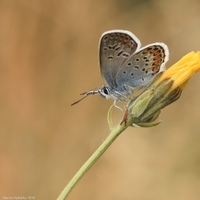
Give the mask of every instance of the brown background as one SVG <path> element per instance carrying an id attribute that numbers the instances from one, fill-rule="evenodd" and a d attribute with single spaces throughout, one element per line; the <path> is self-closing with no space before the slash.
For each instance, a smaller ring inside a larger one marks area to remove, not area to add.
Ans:
<path id="1" fill-rule="evenodd" d="M 0 200 L 5 196 L 34 196 L 38 199 L 56 199 L 64 187 L 80 167 L 110 133 L 106 119 L 108 109 L 113 100 L 105 100 L 97 96 L 91 97 L 73 107 L 69 105 L 79 98 L 79 93 L 102 85 L 103 81 L 99 73 L 98 58 L 98 46 L 99 38 L 104 31 L 115 29 L 123 29 L 132 31 L 141 41 L 143 45 L 158 41 L 167 43 L 170 50 L 170 60 L 167 65 L 172 65 L 188 52 L 200 50 L 200 0 L 164 0 L 160 1 L 146 0 L 101 0 L 97 1 L 91 0 L 40 1 L 36 0 L 0 0 L 0 7 Z M 200 95 L 200 74 L 196 74 L 191 80 L 178 101 L 164 109 L 160 117 L 164 121 L 159 126 L 147 129 L 143 128 L 130 128 L 123 133 L 78 184 L 69 196 L 68 200 L 119 200 L 123 199 L 130 200 L 134 199 L 141 200 L 200 200 L 200 107 L 199 103 Z M 117 124 L 123 115 L 120 110 L 114 110 L 114 120 Z"/>

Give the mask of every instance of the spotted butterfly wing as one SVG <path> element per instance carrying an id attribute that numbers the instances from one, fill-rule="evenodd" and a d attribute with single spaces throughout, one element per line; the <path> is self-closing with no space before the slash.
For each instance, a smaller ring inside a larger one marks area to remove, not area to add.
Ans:
<path id="1" fill-rule="evenodd" d="M 117 88 L 118 92 L 123 93 L 121 94 L 126 93 L 128 89 L 131 93 L 134 88 L 148 85 L 159 72 L 164 70 L 165 63 L 167 62 L 169 55 L 168 49 L 166 45 L 163 43 L 153 43 L 132 54 L 126 61 L 119 71 L 118 72 L 116 78 Z"/>
<path id="2" fill-rule="evenodd" d="M 109 31 L 104 33 L 100 39 L 99 52 L 99 56 L 100 68 L 102 76 L 106 83 L 112 88 L 117 88 L 116 76 L 120 70 L 132 54 L 133 55 L 140 47 L 140 41 L 132 33 L 128 31 L 115 30 L 113 31 Z"/>

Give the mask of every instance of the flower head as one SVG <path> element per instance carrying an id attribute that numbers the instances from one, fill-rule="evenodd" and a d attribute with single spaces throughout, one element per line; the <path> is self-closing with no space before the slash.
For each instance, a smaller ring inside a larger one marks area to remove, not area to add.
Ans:
<path id="1" fill-rule="evenodd" d="M 160 113 L 161 109 L 175 101 L 179 98 L 185 86 L 192 75 L 200 70 L 200 52 L 194 53 L 196 52 L 191 52 L 185 56 L 179 61 L 165 71 L 159 74 L 150 85 L 146 88 L 144 92 L 136 98 L 130 100 L 127 105 L 127 108 L 124 119 L 121 121 L 127 123 L 127 125 L 140 126 L 147 127 L 156 125 L 160 122 L 155 122 Z"/>

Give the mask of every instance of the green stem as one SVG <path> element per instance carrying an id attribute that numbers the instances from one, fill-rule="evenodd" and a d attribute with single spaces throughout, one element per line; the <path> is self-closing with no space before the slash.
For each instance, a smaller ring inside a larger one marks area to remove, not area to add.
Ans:
<path id="1" fill-rule="evenodd" d="M 122 125 L 118 125 L 112 130 L 110 134 L 106 139 L 93 154 L 85 163 L 74 176 L 68 184 L 63 190 L 57 199 L 58 200 L 63 200 L 68 196 L 71 191 L 75 186 L 78 182 L 83 176 L 92 166 L 100 157 L 114 141 L 120 134 L 123 131 L 128 127 L 124 125 L 124 122 Z"/>

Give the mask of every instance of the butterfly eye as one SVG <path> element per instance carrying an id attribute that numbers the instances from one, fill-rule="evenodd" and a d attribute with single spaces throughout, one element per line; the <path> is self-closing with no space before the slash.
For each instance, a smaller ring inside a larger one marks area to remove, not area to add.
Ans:
<path id="1" fill-rule="evenodd" d="M 102 91 L 105 95 L 109 95 L 110 92 L 108 88 L 106 87 L 105 86 L 102 90 Z"/>
<path id="2" fill-rule="evenodd" d="M 102 97 L 108 99 L 106 98 L 110 98 L 110 92 L 111 94 L 110 88 L 107 87 L 109 86 L 103 86 L 102 88 L 98 90 L 99 93 Z"/>

